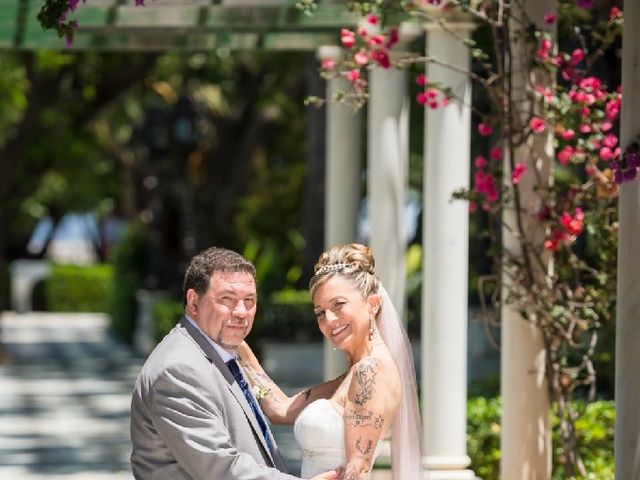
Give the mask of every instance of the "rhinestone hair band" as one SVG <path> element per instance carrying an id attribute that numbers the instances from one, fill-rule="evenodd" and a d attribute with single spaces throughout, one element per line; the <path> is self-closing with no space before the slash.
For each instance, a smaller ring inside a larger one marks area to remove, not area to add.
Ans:
<path id="1" fill-rule="evenodd" d="M 320 275 L 332 272 L 339 271 L 345 268 L 354 266 L 356 264 L 350 263 L 336 263 L 332 264 L 328 264 L 321 267 L 315 272 L 315 275 Z"/>

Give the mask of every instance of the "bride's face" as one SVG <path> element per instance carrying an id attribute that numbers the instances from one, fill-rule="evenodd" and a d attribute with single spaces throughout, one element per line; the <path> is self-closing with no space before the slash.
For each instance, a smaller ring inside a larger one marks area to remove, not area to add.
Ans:
<path id="1" fill-rule="evenodd" d="M 313 300 L 314 312 L 318 322 L 319 328 L 325 337 L 330 340 L 335 347 L 342 350 L 353 350 L 364 344 L 368 338 L 371 306 L 352 282 L 339 276 L 334 276 L 315 290 Z"/>

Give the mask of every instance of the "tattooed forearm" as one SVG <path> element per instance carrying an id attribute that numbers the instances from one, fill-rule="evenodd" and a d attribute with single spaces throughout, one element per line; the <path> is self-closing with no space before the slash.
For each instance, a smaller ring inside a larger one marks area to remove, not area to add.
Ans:
<path id="1" fill-rule="evenodd" d="M 347 465 L 343 479 L 346 480 L 363 480 L 367 479 L 368 471 L 362 472 L 363 473 L 358 473 L 356 467 L 352 465 Z"/>
<path id="2" fill-rule="evenodd" d="M 373 410 L 369 410 L 362 408 L 358 408 L 352 410 L 345 415 L 345 421 L 348 425 L 352 425 L 356 427 L 367 427 L 372 426 L 376 429 L 381 430 L 384 424 L 384 419 L 382 414 L 376 414 Z"/>
<path id="3" fill-rule="evenodd" d="M 308 400 L 311 394 L 311 389 L 307 389 L 302 392 L 303 396 L 304 394 L 305 400 Z"/>
<path id="4" fill-rule="evenodd" d="M 361 438 L 356 439 L 356 448 L 361 455 L 366 457 L 371 452 L 372 446 L 372 440 L 370 440 L 370 439 L 366 441 L 366 445 L 361 445 Z"/>
<path id="5" fill-rule="evenodd" d="M 360 363 L 357 368 L 354 374 L 356 380 L 358 384 L 358 390 L 356 393 L 354 400 L 356 404 L 363 406 L 366 402 L 372 398 L 375 385 L 375 379 L 377 372 L 375 371 L 375 367 L 379 361 L 376 359 Z"/>

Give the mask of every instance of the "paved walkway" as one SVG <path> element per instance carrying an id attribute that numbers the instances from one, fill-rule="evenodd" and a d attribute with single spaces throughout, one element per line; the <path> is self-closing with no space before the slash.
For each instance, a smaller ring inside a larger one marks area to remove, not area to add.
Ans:
<path id="1" fill-rule="evenodd" d="M 11 357 L 11 363 L 0 365 L 0 480 L 15 480 L 66 479 L 73 480 L 132 480 L 129 465 L 130 446 L 129 431 L 129 418 L 131 391 L 143 359 L 132 354 L 131 350 L 107 334 L 107 317 L 94 314 L 22 314 L 4 313 L 0 318 L 3 341 Z M 292 471 L 299 470 L 300 451 L 294 441 L 289 427 L 274 427 L 274 433 Z"/>

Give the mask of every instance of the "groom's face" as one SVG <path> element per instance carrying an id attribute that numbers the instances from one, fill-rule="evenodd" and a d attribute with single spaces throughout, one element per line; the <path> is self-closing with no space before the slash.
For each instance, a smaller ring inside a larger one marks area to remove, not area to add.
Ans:
<path id="1" fill-rule="evenodd" d="M 189 313 L 204 332 L 217 343 L 228 350 L 234 350 L 244 339 L 252 327 L 256 311 L 257 301 L 256 285 L 253 277 L 250 273 L 242 272 L 214 272 L 210 280 L 209 288 L 202 296 L 191 290 L 187 294 Z"/>

